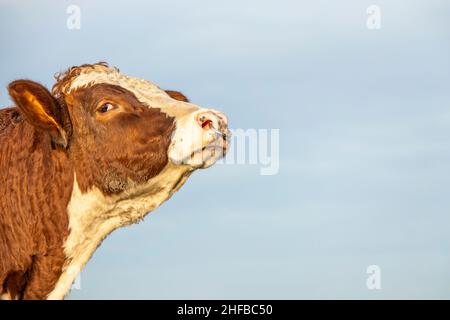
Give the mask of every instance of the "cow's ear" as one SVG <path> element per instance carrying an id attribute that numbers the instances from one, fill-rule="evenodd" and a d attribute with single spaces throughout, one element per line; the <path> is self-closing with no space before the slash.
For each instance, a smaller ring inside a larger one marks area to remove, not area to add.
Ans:
<path id="1" fill-rule="evenodd" d="M 10 83 L 8 87 L 9 94 L 28 122 L 37 128 L 48 132 L 52 138 L 54 143 L 63 147 L 66 148 L 68 144 L 68 136 L 64 127 L 62 107 L 58 102 L 46 88 L 40 84 L 29 80 L 18 80 Z"/>
<path id="2" fill-rule="evenodd" d="M 166 93 L 172 98 L 176 100 L 185 102 L 189 102 L 189 99 L 183 94 L 181 92 L 169 90 L 165 90 Z"/>

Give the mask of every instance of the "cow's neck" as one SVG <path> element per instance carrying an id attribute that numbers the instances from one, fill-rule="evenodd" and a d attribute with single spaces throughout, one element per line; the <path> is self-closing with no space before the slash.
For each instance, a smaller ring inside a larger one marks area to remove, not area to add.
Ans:
<path id="1" fill-rule="evenodd" d="M 68 217 L 66 209 L 72 192 L 73 175 L 69 174 L 73 170 L 65 152 L 60 149 L 52 149 L 50 137 L 25 122 L 17 109 L 13 108 L 0 112 L 0 148 L 0 170 L 1 174 L 0 193 L 0 232 L 2 240 L 0 244 L 0 299 L 38 299 L 45 298 L 46 294 L 52 290 L 61 272 L 65 259 L 62 246 L 68 234 Z"/>
<path id="2" fill-rule="evenodd" d="M 49 294 L 48 299 L 62 299 L 70 290 L 72 283 L 105 237 L 119 227 L 140 221 L 146 214 L 153 210 L 165 201 L 182 186 L 192 171 L 188 166 L 175 166 L 169 163 L 161 173 L 143 185 L 136 186 L 120 195 L 106 196 L 98 189 L 94 187 L 85 193 L 81 192 L 75 175 L 72 196 L 68 206 L 69 224 L 70 232 L 64 244 L 64 251 L 67 258 L 62 274 L 53 291 Z"/>

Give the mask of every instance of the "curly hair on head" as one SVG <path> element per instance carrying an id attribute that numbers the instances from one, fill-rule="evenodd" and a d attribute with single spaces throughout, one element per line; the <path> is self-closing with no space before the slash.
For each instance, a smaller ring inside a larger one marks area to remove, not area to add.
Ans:
<path id="1" fill-rule="evenodd" d="M 72 82 L 74 78 L 81 74 L 84 70 L 89 69 L 95 69 L 96 66 L 102 66 L 100 67 L 110 68 L 107 62 L 102 61 L 92 64 L 85 64 L 78 66 L 73 66 L 69 68 L 63 72 L 59 72 L 54 75 L 56 82 L 52 88 L 52 94 L 58 99 L 64 92 L 68 85 Z M 115 71 L 119 71 L 118 69 L 114 67 Z"/>

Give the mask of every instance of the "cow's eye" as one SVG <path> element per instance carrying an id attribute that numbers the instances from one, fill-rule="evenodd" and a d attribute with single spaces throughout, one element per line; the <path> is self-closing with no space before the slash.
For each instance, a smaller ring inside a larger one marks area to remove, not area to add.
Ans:
<path id="1" fill-rule="evenodd" d="M 116 108 L 117 107 L 110 103 L 106 103 L 104 104 L 97 109 L 97 112 L 101 113 L 105 113 L 112 110 Z"/>

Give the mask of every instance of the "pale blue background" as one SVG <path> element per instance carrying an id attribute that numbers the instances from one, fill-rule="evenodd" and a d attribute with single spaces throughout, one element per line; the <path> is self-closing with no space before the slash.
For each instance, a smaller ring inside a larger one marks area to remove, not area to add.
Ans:
<path id="1" fill-rule="evenodd" d="M 117 231 L 104 242 L 82 274 L 82 289 L 71 292 L 70 298 L 442 298 L 450 298 L 450 72 L 450 2 L 445 0 L 337 1 L 237 1 L 34 1 L 0 0 L 0 106 L 11 104 L 5 88 L 9 81 L 24 77 L 52 86 L 52 75 L 68 66 L 105 60 L 128 74 L 146 78 L 164 87 L 183 91 L 197 104 L 219 108 L 228 114 L 233 128 L 281 128 L 280 173 L 274 176 L 259 176 L 259 166 L 222 165 L 195 174 L 180 192 L 140 224 Z M 366 266 L 378 264 L 382 270 L 382 291 L 369 291 L 366 287 Z M 366 8 L 372 4 L 380 5 L 382 12 L 382 30 L 371 31 L 366 28 Z M 81 6 L 81 30 L 68 30 L 66 8 L 70 3 Z"/>

